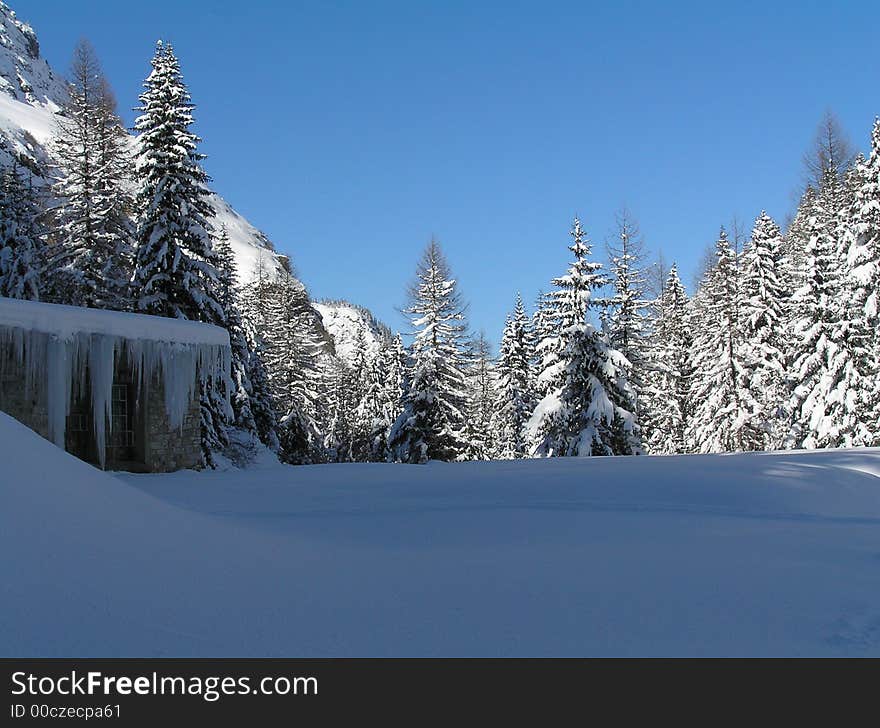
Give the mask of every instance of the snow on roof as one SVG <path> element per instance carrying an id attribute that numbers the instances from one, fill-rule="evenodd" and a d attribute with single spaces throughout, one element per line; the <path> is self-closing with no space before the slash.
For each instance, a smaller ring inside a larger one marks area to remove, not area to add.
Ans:
<path id="1" fill-rule="evenodd" d="M 197 344 L 229 346 L 228 332 L 223 328 L 205 323 L 138 314 L 43 303 L 0 297 L 0 327 L 20 328 L 53 335 L 63 340 L 70 340 L 78 334 L 100 334 L 134 340 L 154 341 L 168 343 Z"/>

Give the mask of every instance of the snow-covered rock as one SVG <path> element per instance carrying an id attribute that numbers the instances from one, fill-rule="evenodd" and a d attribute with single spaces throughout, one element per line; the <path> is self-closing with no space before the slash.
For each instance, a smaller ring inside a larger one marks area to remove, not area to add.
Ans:
<path id="1" fill-rule="evenodd" d="M 332 339 L 336 355 L 344 362 L 351 365 L 355 360 L 360 332 L 363 332 L 368 353 L 374 354 L 382 343 L 391 343 L 392 333 L 388 327 L 376 319 L 368 309 L 345 301 L 335 300 L 326 300 L 312 305 L 320 315 L 324 326 Z"/>
<path id="2" fill-rule="evenodd" d="M 39 44 L 35 33 L 31 26 L 19 20 L 13 10 L 5 2 L 0 2 L 0 91 L 12 98 L 25 103 L 43 105 L 52 110 L 56 110 L 66 93 L 65 82 L 54 73 L 47 63 L 40 55 Z"/>

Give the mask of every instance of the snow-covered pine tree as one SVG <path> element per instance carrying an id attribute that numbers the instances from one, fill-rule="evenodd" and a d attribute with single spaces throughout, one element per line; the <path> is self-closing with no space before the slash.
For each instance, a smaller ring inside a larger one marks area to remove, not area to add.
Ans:
<path id="1" fill-rule="evenodd" d="M 31 300 L 41 300 L 41 274 L 45 259 L 45 244 L 44 231 L 40 219 L 42 212 L 38 197 L 29 178 L 25 181 L 17 167 L 11 167 L 0 171 L 0 296 Z"/>
<path id="2" fill-rule="evenodd" d="M 159 42 L 151 63 L 152 70 L 144 84 L 145 91 L 140 97 L 142 113 L 135 122 L 139 144 L 135 167 L 139 190 L 137 198 L 139 217 L 136 239 L 137 245 L 133 285 L 139 311 L 156 315 L 217 323 L 222 322 L 223 310 L 217 299 L 217 260 L 212 245 L 210 220 L 213 211 L 208 200 L 208 176 L 200 165 L 205 156 L 198 152 L 199 138 L 189 129 L 193 122 L 193 105 L 171 45 Z"/>
<path id="3" fill-rule="evenodd" d="M 411 366 L 407 350 L 403 343 L 401 333 L 396 333 L 394 337 L 390 355 L 389 375 L 387 379 L 388 400 L 393 403 L 395 412 L 392 422 L 396 419 L 403 407 L 403 399 L 409 388 Z"/>
<path id="4" fill-rule="evenodd" d="M 396 354 L 394 345 L 382 341 L 374 355 L 367 358 L 364 381 L 365 390 L 356 414 L 362 430 L 366 432 L 365 445 L 359 459 L 374 462 L 385 462 L 388 457 L 388 435 L 392 424 L 398 413 L 397 406 L 400 395 L 399 390 L 393 386 L 393 380 L 397 377 L 395 364 Z"/>
<path id="5" fill-rule="evenodd" d="M 741 270 L 743 296 L 740 319 L 741 331 L 741 347 L 740 360 L 743 368 L 739 386 L 746 391 L 744 399 L 754 405 L 743 428 L 742 448 L 746 450 L 766 450 L 781 444 L 780 425 L 784 420 L 783 408 L 786 397 L 785 381 L 787 341 L 784 310 L 787 294 L 781 274 L 783 265 L 782 236 L 779 227 L 766 212 L 762 211 L 756 220 L 750 240 L 744 251 Z"/>
<path id="6" fill-rule="evenodd" d="M 214 247 L 217 258 L 217 299 L 223 309 L 225 325 L 230 337 L 231 353 L 231 390 L 228 394 L 232 404 L 233 414 L 232 425 L 237 429 L 259 440 L 273 450 L 278 450 L 278 439 L 275 431 L 275 419 L 268 394 L 258 337 L 249 334 L 242 316 L 237 291 L 237 276 L 234 257 L 225 225 L 220 228 Z M 242 443 L 252 451 L 252 444 Z"/>
<path id="7" fill-rule="evenodd" d="M 803 285 L 805 253 L 810 237 L 810 227 L 809 223 L 817 191 L 812 187 L 807 187 L 801 197 L 796 211 L 785 233 L 783 240 L 783 273 L 786 286 L 790 293 L 798 289 Z"/>
<path id="8" fill-rule="evenodd" d="M 636 393 L 636 415 L 640 412 L 646 376 L 646 350 L 648 330 L 647 311 L 650 302 L 645 298 L 646 286 L 644 242 L 636 222 L 629 210 L 623 208 L 617 215 L 617 240 L 606 244 L 613 295 L 608 301 L 607 314 L 607 329 L 611 346 L 621 352 L 629 363 L 627 371 L 628 378 Z"/>
<path id="9" fill-rule="evenodd" d="M 474 460 L 491 460 L 497 458 L 498 444 L 494 425 L 497 401 L 494 380 L 495 374 L 492 361 L 491 346 L 482 331 L 471 343 L 469 354 L 469 365 L 466 370 L 466 376 L 468 396 L 465 430 L 467 443 L 467 458 Z"/>
<path id="10" fill-rule="evenodd" d="M 692 418 L 693 407 L 690 392 L 693 369 L 692 355 L 693 337 L 690 329 L 689 300 L 678 273 L 677 265 L 673 264 L 668 273 L 666 283 L 657 302 L 648 356 L 648 371 L 644 414 L 647 419 L 644 423 L 649 451 L 653 454 L 679 454 L 689 452 L 686 432 Z"/>
<path id="11" fill-rule="evenodd" d="M 342 361 L 331 373 L 329 378 L 330 384 L 326 391 L 324 398 L 328 406 L 329 415 L 326 426 L 322 428 L 324 434 L 323 445 L 328 459 L 333 462 L 351 462 L 357 460 L 355 443 L 358 420 L 358 400 L 355 391 L 357 385 L 354 369 Z"/>
<path id="12" fill-rule="evenodd" d="M 259 439 L 268 447 L 277 453 L 280 449 L 280 443 L 278 435 L 278 419 L 266 366 L 267 346 L 264 332 L 268 325 L 268 307 L 264 299 L 267 289 L 268 279 L 262 257 L 259 258 L 256 279 L 239 290 L 238 300 L 241 312 L 243 330 L 247 341 L 247 348 L 250 354 L 247 368 L 252 390 L 250 402 L 252 412 Z"/>
<path id="13" fill-rule="evenodd" d="M 354 359 L 351 366 L 344 399 L 341 405 L 346 408 L 351 422 L 349 440 L 347 447 L 347 460 L 358 462 L 368 462 L 371 448 L 370 437 L 373 424 L 373 409 L 367 402 L 371 374 L 376 374 L 374 360 L 378 358 L 378 352 L 369 351 L 365 328 L 358 327 L 356 334 Z"/>
<path id="14" fill-rule="evenodd" d="M 54 212 L 53 256 L 50 262 L 51 298 L 57 302 L 81 306 L 122 310 L 130 307 L 128 287 L 133 261 L 133 200 L 130 191 L 130 166 L 129 137 L 120 118 L 115 114 L 116 101 L 90 44 L 84 40 L 75 47 L 68 98 L 61 114 L 56 115 L 56 131 L 51 145 L 57 165 L 54 191 L 60 202 Z"/>
<path id="15" fill-rule="evenodd" d="M 532 366 L 535 399 L 538 401 L 548 394 L 559 373 L 560 366 L 558 352 L 559 313 L 553 292 L 540 291 L 536 300 L 535 309 L 532 318 L 531 333 L 532 343 L 531 348 L 533 353 Z"/>
<path id="16" fill-rule="evenodd" d="M 275 280 L 262 273 L 243 289 L 242 298 L 248 327 L 254 331 L 262 343 L 263 358 L 274 410 L 278 415 L 277 433 L 283 459 L 291 464 L 321 462 L 325 457 L 322 431 L 329 427 L 330 419 L 327 412 L 336 379 L 321 367 L 318 356 L 323 344 L 316 333 L 314 322 L 315 314 L 305 288 L 287 272 L 280 279 Z"/>
<path id="17" fill-rule="evenodd" d="M 564 276 L 554 279 L 554 297 L 560 325 L 553 348 L 559 358 L 558 372 L 553 379 L 550 391 L 538 404 L 527 426 L 533 453 L 539 456 L 579 456 L 633 454 L 641 452 L 640 434 L 634 415 L 634 393 L 626 378 L 626 361 L 587 317 L 594 304 L 593 293 L 606 284 L 600 264 L 590 260 L 591 248 L 579 220 L 575 218 L 571 232 L 572 244 L 569 248 L 576 258 Z"/>
<path id="18" fill-rule="evenodd" d="M 392 427 L 389 443 L 393 459 L 400 462 L 423 463 L 432 459 L 450 461 L 466 457 L 467 445 L 463 435 L 467 404 L 466 392 L 464 350 L 466 335 L 465 308 L 448 264 L 437 241 L 432 238 L 417 267 L 416 278 L 408 292 L 409 304 L 404 310 L 411 318 L 414 339 L 411 348 L 411 367 L 406 391 L 403 397 L 403 409 Z"/>
<path id="19" fill-rule="evenodd" d="M 137 204 L 139 215 L 136 236 L 136 254 L 132 285 L 138 311 L 155 315 L 226 325 L 223 308 L 218 299 L 217 256 L 213 249 L 209 219 L 214 213 L 208 201 L 208 177 L 200 165 L 204 156 L 198 152 L 199 138 L 189 130 L 193 122 L 193 106 L 172 47 L 159 41 L 140 100 L 142 113 L 135 122 L 139 144 L 135 167 L 138 186 Z M 233 415 L 229 402 L 224 395 L 226 384 L 210 381 L 201 388 L 202 447 L 206 464 L 213 465 L 213 454 L 228 444 L 226 428 Z"/>
<path id="20" fill-rule="evenodd" d="M 277 430 L 278 426 L 278 421 L 272 397 L 268 376 L 264 362 L 265 354 L 265 345 L 262 338 L 247 322 L 243 322 L 249 356 L 247 367 L 248 378 L 251 384 L 250 399 L 250 405 L 251 413 L 259 440 L 271 450 L 277 453 L 280 449 L 280 443 Z"/>
<path id="21" fill-rule="evenodd" d="M 853 336 L 859 368 L 866 376 L 864 383 L 867 387 L 860 399 L 863 419 L 869 431 L 867 445 L 880 446 L 880 324 L 880 116 L 874 122 L 871 139 L 871 151 L 867 160 L 858 160 L 853 177 L 859 182 L 852 201 L 851 222 L 846 239 L 848 260 L 852 275 L 853 298 L 851 310 L 853 314 Z"/>
<path id="22" fill-rule="evenodd" d="M 513 313 L 508 316 L 502 335 L 498 365 L 498 406 L 495 430 L 499 441 L 499 456 L 506 459 L 514 459 L 528 457 L 529 447 L 525 429 L 536 403 L 533 364 L 534 354 L 532 344 L 531 323 L 519 292 L 516 297 Z"/>
<path id="23" fill-rule="evenodd" d="M 739 283 L 736 256 L 723 227 L 716 243 L 716 264 L 707 274 L 694 299 L 691 323 L 694 339 L 694 362 L 695 374 L 692 380 L 691 400 L 695 403 L 694 413 L 687 431 L 688 449 L 702 453 L 735 451 L 744 449 L 744 428 L 754 404 L 746 399 L 748 393 L 741 390 L 741 384 L 744 373 L 740 355 L 740 329 L 741 291 Z"/>
<path id="24" fill-rule="evenodd" d="M 789 379 L 794 390 L 788 404 L 791 420 L 785 442 L 786 446 L 812 448 L 849 446 L 869 443 L 871 439 L 870 430 L 860 403 L 863 393 L 874 385 L 865 381 L 854 347 L 854 329 L 850 304 L 854 296 L 846 258 L 842 255 L 843 223 L 840 212 L 844 195 L 843 184 L 830 168 L 814 201 L 810 224 L 811 233 L 805 256 L 804 285 L 792 296 L 792 304 L 797 313 L 792 340 Z"/>
<path id="25" fill-rule="evenodd" d="M 236 292 L 238 281 L 234 253 L 231 246 L 227 226 L 222 224 L 213 242 L 213 248 L 216 258 L 217 284 L 215 288 L 217 299 L 224 312 L 237 307 Z"/>

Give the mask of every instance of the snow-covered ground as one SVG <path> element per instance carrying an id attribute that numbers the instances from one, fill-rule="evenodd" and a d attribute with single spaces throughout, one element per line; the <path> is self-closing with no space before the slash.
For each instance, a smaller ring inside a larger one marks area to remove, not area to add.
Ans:
<path id="1" fill-rule="evenodd" d="M 108 475 L 75 460 L 0 412 L 0 652 L 4 655 L 287 655 L 880 655 L 880 451 L 863 451 L 426 465 L 338 465 L 165 475 Z"/>

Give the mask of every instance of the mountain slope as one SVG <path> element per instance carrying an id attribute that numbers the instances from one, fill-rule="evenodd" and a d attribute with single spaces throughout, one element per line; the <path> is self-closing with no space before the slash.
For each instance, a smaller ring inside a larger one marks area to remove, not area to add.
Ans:
<path id="1" fill-rule="evenodd" d="M 367 351 L 374 354 L 382 343 L 391 343 L 392 334 L 389 328 L 377 320 L 368 309 L 345 301 L 337 300 L 325 300 L 312 305 L 320 315 L 324 326 L 333 341 L 336 354 L 341 360 L 350 365 L 355 362 L 359 332 L 363 331 Z"/>
<path id="2" fill-rule="evenodd" d="M 35 185 L 48 186 L 51 173 L 51 141 L 56 129 L 55 116 L 64 102 L 67 94 L 65 83 L 39 54 L 39 44 L 32 28 L 19 20 L 9 6 L 0 1 L 0 92 L 0 120 L 0 163 L 9 164 L 13 159 L 31 170 L 35 176 Z M 286 256 L 278 255 L 268 237 L 236 212 L 229 203 L 216 194 L 210 199 L 215 212 L 212 222 L 217 229 L 227 227 L 241 283 L 252 279 L 261 265 L 269 276 L 277 275 L 288 266 Z"/>
<path id="3" fill-rule="evenodd" d="M 66 95 L 65 82 L 56 75 L 40 55 L 39 44 L 34 30 L 27 24 L 19 20 L 14 12 L 4 2 L 0 2 L 0 89 L 6 95 L 21 102 L 43 104 L 56 110 Z"/>
<path id="4" fill-rule="evenodd" d="M 30 26 L 20 21 L 13 10 L 0 0 L 0 165 L 18 164 L 31 170 L 33 184 L 45 188 L 51 199 L 52 155 L 51 142 L 56 130 L 56 116 L 65 101 L 67 92 L 65 82 L 40 55 L 36 34 Z M 288 257 L 277 252 L 268 237 L 240 214 L 222 196 L 211 194 L 210 203 L 214 210 L 212 221 L 215 229 L 226 228 L 235 258 L 239 282 L 246 285 L 261 272 L 270 278 L 286 275 L 290 268 Z M 334 345 L 343 362 L 350 363 L 358 325 L 365 329 L 370 347 L 376 347 L 380 337 L 389 337 L 390 333 L 367 310 L 346 303 L 334 302 L 315 306 L 314 324 L 316 337 L 328 343 L 323 354 L 335 362 Z"/>

